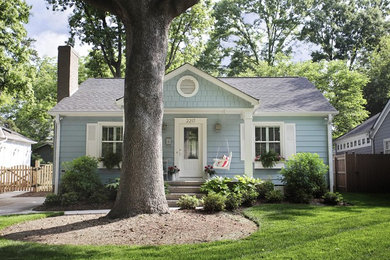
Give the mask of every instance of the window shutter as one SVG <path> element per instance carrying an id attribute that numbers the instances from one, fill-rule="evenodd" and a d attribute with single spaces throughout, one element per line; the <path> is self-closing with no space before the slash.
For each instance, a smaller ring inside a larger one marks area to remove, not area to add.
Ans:
<path id="1" fill-rule="evenodd" d="M 285 124 L 285 148 L 284 157 L 288 160 L 292 155 L 296 154 L 296 128 L 295 124 Z"/>
<path id="2" fill-rule="evenodd" d="M 240 154 L 241 160 L 245 160 L 245 132 L 244 125 L 242 122 L 240 125 Z"/>
<path id="3" fill-rule="evenodd" d="M 95 158 L 99 157 L 98 144 L 98 125 L 96 124 L 89 123 L 87 124 L 86 143 L 86 155 L 88 156 L 95 157 Z"/>

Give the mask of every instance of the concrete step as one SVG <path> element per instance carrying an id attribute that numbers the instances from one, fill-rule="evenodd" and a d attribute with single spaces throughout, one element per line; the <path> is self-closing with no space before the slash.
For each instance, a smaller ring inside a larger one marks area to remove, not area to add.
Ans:
<path id="1" fill-rule="evenodd" d="M 172 193 L 200 193 L 200 186 L 169 186 L 168 188 L 171 194 Z"/>
<path id="2" fill-rule="evenodd" d="M 171 194 L 167 194 L 166 197 L 167 200 L 177 200 L 184 195 L 188 195 L 192 196 L 194 195 L 198 198 L 200 198 L 205 195 L 201 193 L 169 193 Z"/>
<path id="3" fill-rule="evenodd" d="M 166 183 L 170 186 L 200 186 L 205 182 L 203 181 L 167 181 Z"/>

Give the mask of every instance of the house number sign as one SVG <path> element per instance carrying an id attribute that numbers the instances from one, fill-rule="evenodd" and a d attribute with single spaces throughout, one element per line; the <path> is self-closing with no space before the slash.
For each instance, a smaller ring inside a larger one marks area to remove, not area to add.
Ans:
<path id="1" fill-rule="evenodd" d="M 195 123 L 196 121 L 196 119 L 194 118 L 187 118 L 186 121 L 187 124 Z"/>

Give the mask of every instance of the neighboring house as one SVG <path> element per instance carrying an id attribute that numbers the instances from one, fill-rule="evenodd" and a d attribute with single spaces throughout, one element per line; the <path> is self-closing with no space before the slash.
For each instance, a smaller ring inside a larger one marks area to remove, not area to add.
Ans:
<path id="1" fill-rule="evenodd" d="M 254 157 L 264 151 L 275 150 L 287 159 L 297 152 L 318 153 L 330 170 L 329 181 L 333 188 L 332 171 L 332 144 L 331 123 L 333 115 L 337 113 L 316 87 L 305 78 L 292 77 L 274 78 L 249 77 L 245 78 L 217 78 L 187 64 L 165 75 L 164 81 L 164 111 L 162 135 L 163 159 L 168 166 L 175 165 L 180 169 L 178 180 L 202 180 L 204 166 L 213 163 L 213 159 L 232 152 L 232 160 L 230 170 L 217 170 L 217 174 L 223 176 L 231 176 L 242 174 L 264 179 L 272 179 L 275 183 L 280 184 L 280 166 L 273 169 L 266 169 L 254 165 Z M 78 87 L 77 82 L 77 68 L 68 64 L 76 64 L 77 57 L 70 47 L 59 46 L 58 104 L 49 113 L 56 118 L 55 145 L 55 186 L 57 191 L 63 162 L 85 155 L 100 157 L 109 152 L 122 153 L 123 118 L 123 110 L 121 106 L 124 88 L 124 79 L 88 79 Z M 106 171 L 101 164 L 99 172 L 104 180 L 115 177 L 120 172 Z"/>
<path id="2" fill-rule="evenodd" d="M 7 167 L 18 166 L 23 165 L 30 166 L 31 158 L 31 145 L 36 143 L 36 142 L 18 133 L 3 127 L 0 127 L 0 167 Z"/>
<path id="3" fill-rule="evenodd" d="M 386 105 L 382 112 L 375 115 L 368 119 L 364 122 L 347 133 L 340 137 L 335 140 L 335 148 L 336 154 L 350 153 L 363 154 L 390 154 L 390 99 Z"/>
<path id="4" fill-rule="evenodd" d="M 40 156 L 45 163 L 53 162 L 53 143 L 51 142 L 47 142 L 34 147 L 33 152 L 35 154 Z"/>

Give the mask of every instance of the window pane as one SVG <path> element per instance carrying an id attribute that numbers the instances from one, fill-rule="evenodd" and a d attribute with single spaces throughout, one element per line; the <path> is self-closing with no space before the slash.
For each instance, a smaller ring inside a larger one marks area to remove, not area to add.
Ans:
<path id="1" fill-rule="evenodd" d="M 260 141 L 261 139 L 261 135 L 260 132 L 261 134 L 261 129 L 257 127 L 255 129 L 255 141 Z"/>
<path id="2" fill-rule="evenodd" d="M 280 154 L 280 143 L 270 143 L 269 146 L 270 151 L 273 151 L 277 153 L 278 154 Z"/>
<path id="3" fill-rule="evenodd" d="M 265 153 L 266 151 L 266 144 L 264 143 L 256 143 L 255 146 L 255 155 L 257 156 Z"/>
<path id="4" fill-rule="evenodd" d="M 108 139 L 107 140 L 108 134 L 108 128 L 107 127 L 103 127 L 102 132 L 103 132 L 102 135 L 102 139 L 103 141 L 107 141 Z"/>
<path id="5" fill-rule="evenodd" d="M 104 156 L 108 154 L 108 153 L 112 153 L 113 151 L 113 143 L 105 142 L 106 143 L 102 143 L 102 157 L 106 157 Z"/>
<path id="6" fill-rule="evenodd" d="M 124 128 L 120 127 L 116 127 L 115 129 L 116 133 L 115 140 L 118 141 L 122 141 L 122 129 Z"/>
<path id="7" fill-rule="evenodd" d="M 113 127 L 109 127 L 108 130 L 108 139 L 109 141 L 113 141 L 114 139 L 114 128 Z"/>
<path id="8" fill-rule="evenodd" d="M 185 127 L 184 130 L 184 159 L 198 159 L 199 150 L 198 137 L 198 128 L 196 127 Z"/>
<path id="9" fill-rule="evenodd" d="M 266 129 L 267 128 L 263 127 L 261 129 L 261 141 L 266 141 Z"/>
<path id="10" fill-rule="evenodd" d="M 121 157 L 122 157 L 122 143 L 116 143 L 116 148 L 115 153 Z"/>
<path id="11" fill-rule="evenodd" d="M 274 136 L 275 137 L 274 133 L 274 129 L 275 128 L 271 127 L 269 129 L 269 141 L 273 141 L 275 140 Z"/>
<path id="12" fill-rule="evenodd" d="M 280 128 L 278 127 L 273 128 L 275 129 L 275 141 L 280 141 Z"/>

